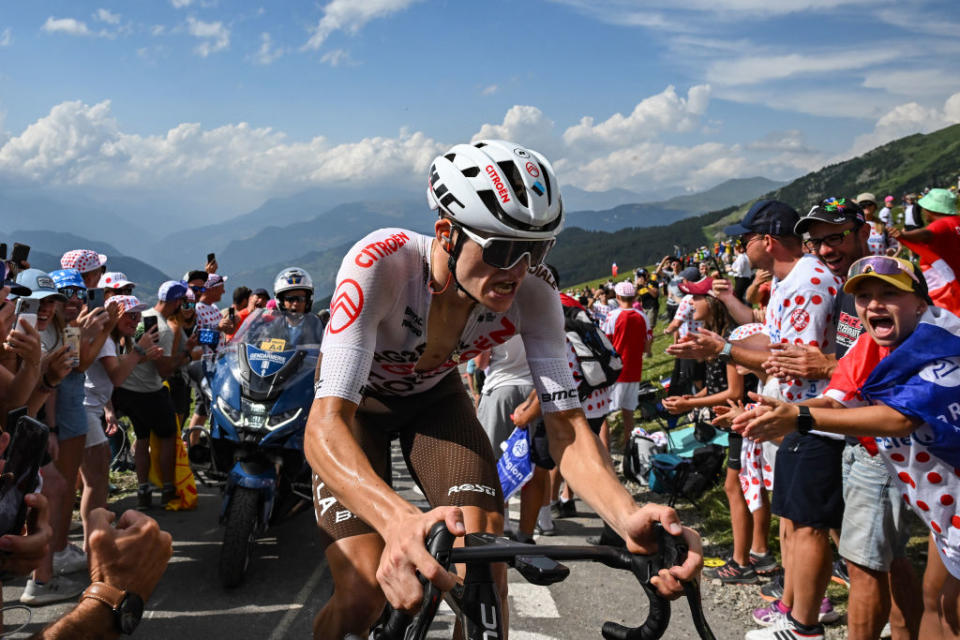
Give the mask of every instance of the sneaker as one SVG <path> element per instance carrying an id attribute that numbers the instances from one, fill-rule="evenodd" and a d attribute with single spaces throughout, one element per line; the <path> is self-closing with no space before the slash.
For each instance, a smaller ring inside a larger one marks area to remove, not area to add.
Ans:
<path id="1" fill-rule="evenodd" d="M 743 566 L 732 560 L 731 560 L 715 571 L 715 576 L 720 579 L 723 584 L 753 584 L 758 583 L 759 579 L 754 569 L 749 565 Z"/>
<path id="2" fill-rule="evenodd" d="M 763 554 L 756 554 L 751 551 L 749 555 L 750 564 L 754 571 L 759 575 L 769 575 L 777 571 L 778 565 L 772 552 L 769 551 Z"/>
<path id="3" fill-rule="evenodd" d="M 819 611 L 819 622 L 822 624 L 831 624 L 836 622 L 840 619 L 841 614 L 833 608 L 831 601 L 828 597 L 823 597 Z"/>
<path id="4" fill-rule="evenodd" d="M 535 530 L 538 535 L 545 536 L 553 536 L 557 535 L 556 528 L 551 522 L 551 526 L 547 528 L 542 527 L 539 523 L 535 525 Z"/>
<path id="5" fill-rule="evenodd" d="M 575 498 L 565 501 L 561 499 L 556 503 L 551 506 L 551 514 L 554 519 L 560 519 L 574 517 L 578 515 L 575 503 Z"/>
<path id="6" fill-rule="evenodd" d="M 752 617 L 756 623 L 766 627 L 770 627 L 777 624 L 781 621 L 786 621 L 788 610 L 781 609 L 782 605 L 781 600 L 776 600 L 766 607 L 755 609 L 753 610 Z"/>
<path id="7" fill-rule="evenodd" d="M 850 584 L 850 580 L 848 571 L 845 560 L 840 558 L 833 563 L 833 570 L 831 578 L 832 581 L 845 586 L 849 588 Z"/>
<path id="8" fill-rule="evenodd" d="M 144 489 L 140 488 L 137 492 L 137 506 L 138 510 L 146 510 L 151 508 L 152 504 L 152 489 L 148 488 Z"/>
<path id="9" fill-rule="evenodd" d="M 87 555 L 80 548 L 73 544 L 68 544 L 64 549 L 53 554 L 53 572 L 59 575 L 63 575 L 87 570 L 88 564 Z"/>
<path id="10" fill-rule="evenodd" d="M 717 572 L 729 563 L 733 561 L 732 555 L 727 555 L 722 558 L 722 564 L 711 567 L 704 567 L 701 572 L 704 577 L 711 579 L 718 578 Z"/>
<path id="11" fill-rule="evenodd" d="M 824 632 L 823 627 L 818 625 L 815 629 L 813 633 L 805 633 L 798 630 L 791 619 L 785 613 L 782 618 L 778 619 L 775 623 L 763 629 L 748 631 L 745 636 L 745 640 L 824 640 Z"/>
<path id="12" fill-rule="evenodd" d="M 50 581 L 41 584 L 32 579 L 28 579 L 26 586 L 19 600 L 21 603 L 31 606 L 37 606 L 76 599 L 83 591 L 87 583 L 72 580 L 64 576 L 54 576 Z"/>
<path id="13" fill-rule="evenodd" d="M 761 597 L 768 602 L 772 602 L 780 599 L 783 595 L 784 586 L 782 573 L 778 573 L 766 584 L 761 587 Z"/>
<path id="14" fill-rule="evenodd" d="M 527 544 L 536 544 L 533 536 L 522 532 L 518 530 L 511 530 L 505 535 L 510 539 L 516 542 Z"/>

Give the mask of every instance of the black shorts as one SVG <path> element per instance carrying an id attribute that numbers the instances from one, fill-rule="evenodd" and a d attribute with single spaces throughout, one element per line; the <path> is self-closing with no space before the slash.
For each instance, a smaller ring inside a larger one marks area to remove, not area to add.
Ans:
<path id="1" fill-rule="evenodd" d="M 176 413 L 179 415 L 185 416 L 190 409 L 190 386 L 181 375 L 176 374 L 167 380 L 170 393 Z"/>
<path id="2" fill-rule="evenodd" d="M 492 446 L 476 415 L 476 410 L 463 385 L 460 375 L 455 369 L 435 387 L 423 393 L 409 396 L 367 396 L 362 399 L 353 422 L 353 434 L 373 468 L 386 483 L 391 484 L 391 439 L 398 434 L 404 460 L 414 480 L 423 492 L 431 506 L 471 506 L 502 514 L 504 502 Z M 313 490 L 315 512 L 321 532 L 321 542 L 324 547 L 334 541 L 375 531 L 341 504 L 314 473 Z"/>
<path id="3" fill-rule="evenodd" d="M 741 468 L 741 456 L 743 437 L 737 433 L 731 432 L 728 435 L 728 453 L 727 468 L 732 470 L 739 471 Z"/>
<path id="4" fill-rule="evenodd" d="M 840 528 L 844 512 L 842 466 L 842 457 L 845 441 L 812 434 L 803 435 L 793 432 L 784 437 L 776 456 L 774 487 L 771 509 L 774 514 L 790 519 L 796 526 L 806 526 L 818 529 Z"/>
<path id="5" fill-rule="evenodd" d="M 148 439 L 152 431 L 159 438 L 169 438 L 175 435 L 177 426 L 174 405 L 167 387 L 163 387 L 155 392 L 136 392 L 116 387 L 113 396 L 115 410 L 131 419 L 137 439 Z"/>

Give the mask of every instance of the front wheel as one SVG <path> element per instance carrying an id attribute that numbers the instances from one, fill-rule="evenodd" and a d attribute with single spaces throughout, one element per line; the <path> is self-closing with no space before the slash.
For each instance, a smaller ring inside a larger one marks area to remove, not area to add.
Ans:
<path id="1" fill-rule="evenodd" d="M 234 491 L 225 519 L 225 532 L 220 555 L 219 572 L 222 585 L 226 588 L 236 587 L 242 580 L 250 561 L 255 543 L 260 497 L 259 492 L 253 489 L 237 486 Z"/>

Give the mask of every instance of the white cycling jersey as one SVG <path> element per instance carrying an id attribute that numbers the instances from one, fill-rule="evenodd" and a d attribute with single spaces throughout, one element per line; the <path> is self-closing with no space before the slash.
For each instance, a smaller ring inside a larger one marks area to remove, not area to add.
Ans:
<path id="1" fill-rule="evenodd" d="M 503 314 L 475 304 L 454 351 L 444 364 L 426 371 L 414 370 L 426 346 L 426 325 L 433 293 L 430 284 L 431 238 L 406 230 L 393 228 L 374 231 L 350 248 L 341 265 L 322 346 L 323 355 L 316 397 L 336 396 L 358 404 L 365 392 L 385 396 L 406 396 L 430 390 L 462 362 L 520 333 L 531 372 L 545 413 L 580 407 L 577 390 L 567 362 L 563 316 L 557 289 L 549 270 L 542 266 L 531 270 L 518 287 L 512 306 Z"/>

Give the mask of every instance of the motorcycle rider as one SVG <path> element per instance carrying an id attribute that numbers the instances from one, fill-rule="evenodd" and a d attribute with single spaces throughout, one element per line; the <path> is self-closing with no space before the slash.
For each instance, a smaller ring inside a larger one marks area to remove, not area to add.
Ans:
<path id="1" fill-rule="evenodd" d="M 305 450 L 314 472 L 314 505 L 334 583 L 334 593 L 314 622 L 315 638 L 340 638 L 347 632 L 366 634 L 387 599 L 398 609 L 412 610 L 423 596 L 416 571 L 445 591 L 456 582 L 426 551 L 423 540 L 432 525 L 441 520 L 457 535 L 478 531 L 503 534 L 503 502 L 493 451 L 460 378 L 457 364 L 520 333 L 534 382 L 540 397 L 553 458 L 572 487 L 621 534 L 632 552 L 651 552 L 653 524 L 659 520 L 674 535 L 683 532 L 691 550 L 684 565 L 661 571 L 653 581 L 661 593 L 674 598 L 682 592 L 679 581 L 695 578 L 702 560 L 698 534 L 681 526 L 674 510 L 660 505 L 637 505 L 616 478 L 582 412 L 566 356 L 562 312 L 554 280 L 542 262 L 562 224 L 563 210 L 554 170 L 542 155 L 507 141 L 488 140 L 458 145 L 434 160 L 430 170 L 428 202 L 439 214 L 433 238 L 402 229 L 380 229 L 351 247 L 339 271 L 323 345 L 316 397 L 306 426 Z M 401 498 L 389 485 L 390 439 L 398 430 L 404 458 L 434 509 L 426 514 Z M 507 595 L 505 566 L 493 567 L 501 601 Z"/>
<path id="2" fill-rule="evenodd" d="M 312 279 L 308 272 L 298 267 L 288 267 L 278 274 L 274 282 L 274 295 L 278 302 L 278 308 L 286 324 L 290 347 L 321 343 L 323 332 L 323 324 L 315 314 L 310 313 L 312 306 L 314 289 Z"/>

